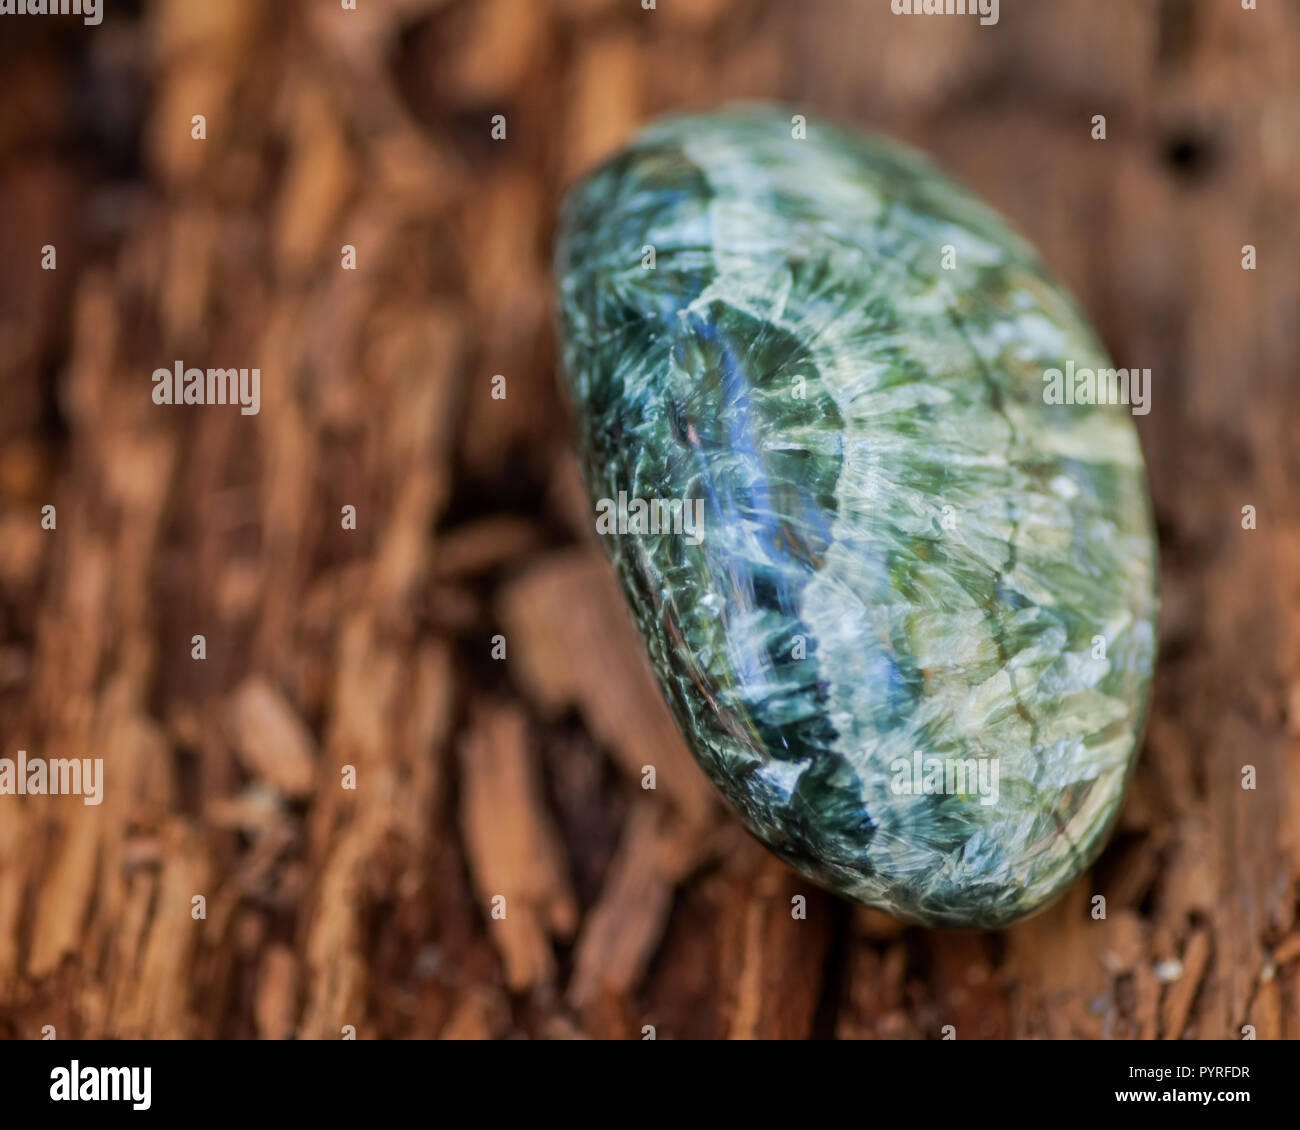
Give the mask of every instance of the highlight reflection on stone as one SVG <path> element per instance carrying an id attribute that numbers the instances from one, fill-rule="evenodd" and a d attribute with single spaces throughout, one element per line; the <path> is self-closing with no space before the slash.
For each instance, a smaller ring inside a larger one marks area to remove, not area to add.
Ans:
<path id="1" fill-rule="evenodd" d="M 958 926 L 1000 926 L 1043 907 L 1094 860 L 1117 811 L 1142 730 L 1155 649 L 1155 550 L 1141 455 L 1127 407 L 1044 403 L 1046 369 L 1110 365 L 1095 336 L 1028 246 L 994 214 L 912 151 L 811 123 L 805 140 L 792 137 L 789 112 L 748 108 L 660 121 L 574 188 L 564 206 L 556 264 L 563 351 L 590 493 L 620 514 L 606 539 L 662 688 L 699 762 L 759 840 L 822 886 L 916 922 Z"/>

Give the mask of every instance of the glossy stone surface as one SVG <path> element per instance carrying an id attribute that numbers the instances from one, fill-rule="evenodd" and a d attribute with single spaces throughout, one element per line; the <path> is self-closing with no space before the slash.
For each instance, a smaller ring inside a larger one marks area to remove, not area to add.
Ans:
<path id="1" fill-rule="evenodd" d="M 592 500 L 700 500 L 703 537 L 645 532 L 631 520 L 606 539 L 662 688 L 697 759 L 754 835 L 822 886 L 915 922 L 956 926 L 1003 925 L 1045 906 L 1094 859 L 1117 812 L 1141 733 L 1155 653 L 1155 547 L 1140 450 L 1128 407 L 1045 404 L 1045 369 L 1110 365 L 1095 336 L 1028 246 L 1000 218 L 910 150 L 810 122 L 806 139 L 793 139 L 789 111 L 747 108 L 660 121 L 571 190 L 563 212 L 556 263 L 563 356 Z M 947 775 L 959 762 L 986 777 Z"/>

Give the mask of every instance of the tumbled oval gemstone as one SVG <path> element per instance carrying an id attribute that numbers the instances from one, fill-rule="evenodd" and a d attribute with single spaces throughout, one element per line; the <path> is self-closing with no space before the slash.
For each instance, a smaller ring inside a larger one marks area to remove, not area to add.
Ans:
<path id="1" fill-rule="evenodd" d="M 1094 859 L 1117 812 L 1142 729 L 1155 650 L 1155 545 L 1133 412 L 1151 391 L 1134 388 L 1130 404 L 1105 403 L 1105 378 L 1077 398 L 1075 377 L 1112 368 L 1094 334 L 1027 244 L 995 214 L 909 149 L 810 123 L 803 138 L 782 110 L 747 108 L 656 123 L 572 190 L 564 206 L 556 262 L 563 355 L 595 510 L 661 686 L 697 759 L 752 832 L 782 858 L 826 888 L 916 922 L 957 926 L 1000 926 L 1043 907 Z"/>

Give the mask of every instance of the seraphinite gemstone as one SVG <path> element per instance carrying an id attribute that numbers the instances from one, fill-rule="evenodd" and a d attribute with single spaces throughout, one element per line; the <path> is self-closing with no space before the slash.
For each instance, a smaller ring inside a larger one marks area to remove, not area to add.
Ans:
<path id="1" fill-rule="evenodd" d="M 799 139 L 787 111 L 749 107 L 659 121 L 573 188 L 563 208 L 556 262 L 562 348 L 588 487 L 610 534 L 606 540 L 660 684 L 697 759 L 755 836 L 800 871 L 831 890 L 921 924 L 1001 926 L 1045 906 L 1094 860 L 1116 815 L 1142 732 L 1155 651 L 1155 544 L 1141 456 L 1129 407 L 1045 402 L 1046 370 L 1111 366 L 1097 338 L 1030 247 L 994 213 L 908 148 L 813 123 Z M 686 522 L 671 522 L 670 500 L 687 500 Z M 696 503 L 703 528 L 689 533 Z"/>

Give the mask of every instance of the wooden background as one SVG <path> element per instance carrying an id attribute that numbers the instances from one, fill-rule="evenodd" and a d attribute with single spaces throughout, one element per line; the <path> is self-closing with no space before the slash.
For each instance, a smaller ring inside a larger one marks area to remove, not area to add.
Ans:
<path id="1" fill-rule="evenodd" d="M 1000 23 L 890 15 L 887 0 L 658 0 L 363 0 L 359 3 L 120 3 L 93 29 L 70 19 L 6 19 L 0 117 L 0 755 L 104 757 L 107 797 L 97 809 L 70 798 L 0 798 L 0 1035 L 301 1038 L 506 1037 L 782 1037 L 1015 1037 L 1300 1037 L 1300 420 L 1297 187 L 1300 182 L 1300 3 L 1266 0 L 1003 0 Z M 714 799 L 659 702 L 590 527 L 554 377 L 548 262 L 556 204 L 570 179 L 658 111 L 745 97 L 783 98 L 815 124 L 829 116 L 920 143 L 1027 232 L 1088 310 L 1119 364 L 1153 369 L 1153 411 L 1139 421 L 1159 521 L 1164 605 L 1153 718 L 1120 828 L 1096 869 L 1042 916 L 996 935 L 913 930 L 814 890 L 752 843 Z M 261 412 L 153 406 L 150 373 L 175 363 L 261 367 Z M 57 246 L 57 271 L 38 269 L 45 243 Z M 658 790 L 639 788 L 642 765 L 657 766 Z M 356 246 L 358 270 L 341 270 L 341 245 Z M 43 505 L 57 505 L 57 530 L 39 528 Z M 1257 246 L 1258 270 L 1242 270 L 1242 245 Z M 1107 140 L 1090 138 L 1093 114 L 1107 116 Z"/>

